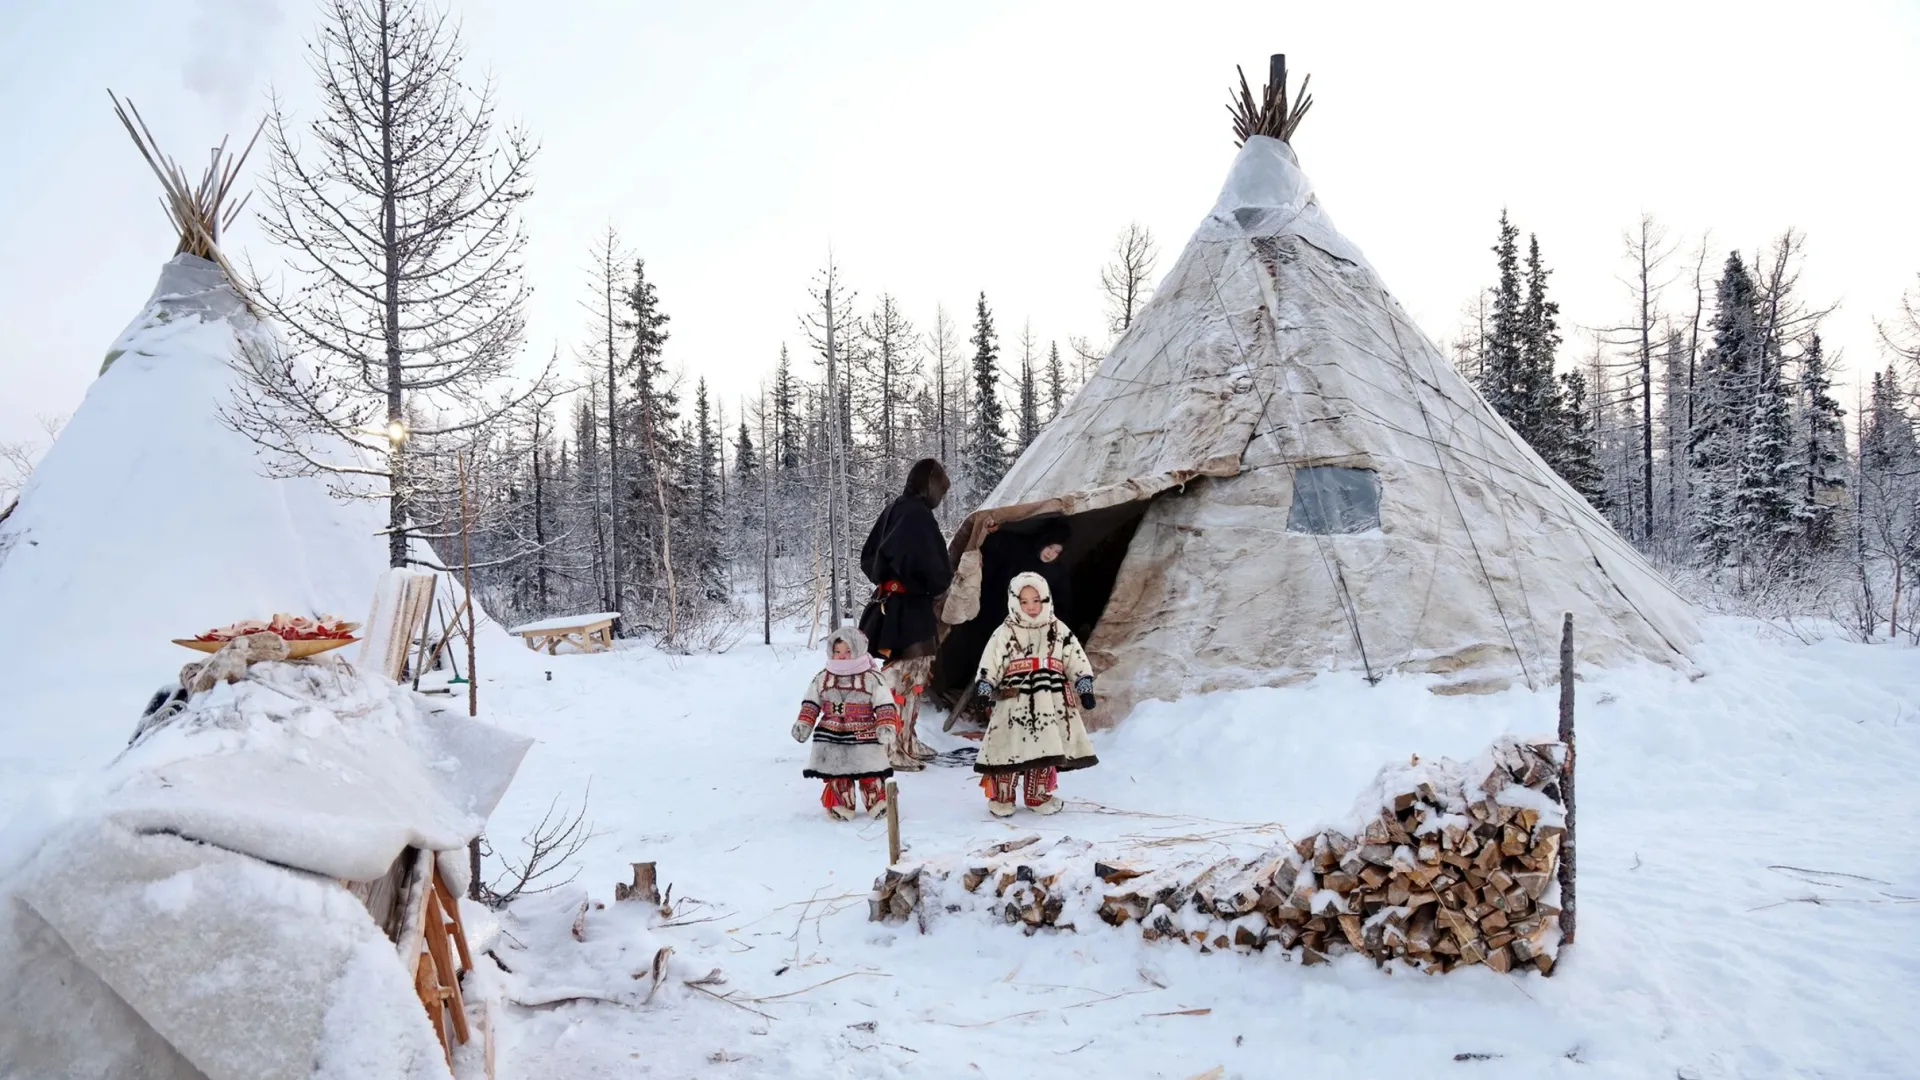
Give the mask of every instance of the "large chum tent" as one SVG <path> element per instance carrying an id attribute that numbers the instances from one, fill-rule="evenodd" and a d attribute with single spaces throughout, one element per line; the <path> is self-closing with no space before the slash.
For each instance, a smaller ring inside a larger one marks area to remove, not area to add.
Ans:
<path id="1" fill-rule="evenodd" d="M 1143 699 L 1298 681 L 1325 671 L 1441 673 L 1440 690 L 1473 691 L 1554 681 L 1563 612 L 1576 616 L 1579 660 L 1602 665 L 1644 658 L 1684 668 L 1698 635 L 1688 603 L 1491 409 L 1408 317 L 1360 251 L 1337 231 L 1284 138 L 1302 110 L 1285 108 L 1284 66 L 1276 56 L 1276 76 L 1252 118 L 1218 199 L 1154 295 L 1085 386 L 1025 452 L 953 539 L 956 578 L 942 609 L 944 637 L 935 690 L 950 697 L 970 685 L 980 626 L 981 545 L 991 523 L 1005 534 L 1066 514 L 1074 531 L 1067 552 L 1081 621 L 1099 615 L 1088 641 L 1104 699 L 1094 720 L 1112 723 Z"/>

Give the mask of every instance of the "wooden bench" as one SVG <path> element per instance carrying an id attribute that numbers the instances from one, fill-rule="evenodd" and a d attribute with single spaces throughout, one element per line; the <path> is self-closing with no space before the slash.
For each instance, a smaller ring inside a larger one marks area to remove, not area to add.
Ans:
<path id="1" fill-rule="evenodd" d="M 557 655 L 557 648 L 564 643 L 570 644 L 582 652 L 591 653 L 610 650 L 612 642 L 612 622 L 619 617 L 619 612 L 605 612 L 586 615 L 554 618 L 509 629 L 510 634 L 521 637 L 529 649 L 536 651 L 543 648 L 551 655 Z"/>

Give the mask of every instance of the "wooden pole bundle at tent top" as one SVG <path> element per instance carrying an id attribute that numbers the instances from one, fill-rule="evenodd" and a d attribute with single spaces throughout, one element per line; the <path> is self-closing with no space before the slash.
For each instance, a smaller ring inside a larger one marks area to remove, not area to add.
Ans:
<path id="1" fill-rule="evenodd" d="M 265 125 L 264 117 L 244 149 L 237 155 L 228 154 L 226 139 L 211 150 L 209 162 L 198 183 L 191 182 L 187 173 L 170 157 L 165 155 L 130 99 L 124 102 L 109 89 L 115 112 L 163 188 L 162 206 L 179 238 L 175 255 L 189 254 L 218 264 L 231 285 L 253 309 L 252 302 L 242 290 L 240 278 L 219 249 L 222 233 L 232 225 L 248 200 L 245 194 L 229 205 L 234 183 Z"/>
<path id="2" fill-rule="evenodd" d="M 1252 136 L 1265 136 L 1289 143 L 1312 104 L 1313 98 L 1307 91 L 1312 76 L 1303 79 L 1297 101 L 1289 101 L 1285 54 L 1273 54 L 1270 58 L 1269 80 L 1257 101 L 1249 89 L 1244 70 L 1235 65 L 1240 78 L 1237 96 L 1230 87 L 1231 99 L 1227 107 L 1234 120 L 1236 147 L 1241 146 Z"/>

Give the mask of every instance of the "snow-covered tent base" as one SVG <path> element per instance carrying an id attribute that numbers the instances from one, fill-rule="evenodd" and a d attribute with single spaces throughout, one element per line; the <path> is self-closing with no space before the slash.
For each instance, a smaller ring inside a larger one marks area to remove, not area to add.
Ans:
<path id="1" fill-rule="evenodd" d="M 183 711 L 145 728 L 68 818 L 45 829 L 0 869 L 0 1077 L 137 1076 L 156 1080 L 445 1078 L 448 1061 L 415 979 L 425 969 L 438 984 L 451 972 L 420 963 L 431 943 L 431 910 L 465 885 L 466 848 L 504 792 L 529 744 L 523 737 L 432 707 L 430 700 L 334 659 L 254 664 L 244 679 L 193 695 Z"/>

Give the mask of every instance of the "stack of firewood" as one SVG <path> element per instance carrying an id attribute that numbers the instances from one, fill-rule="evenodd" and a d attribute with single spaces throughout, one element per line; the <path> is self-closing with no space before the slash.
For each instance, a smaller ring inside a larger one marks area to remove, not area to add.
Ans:
<path id="1" fill-rule="evenodd" d="M 1316 964 L 1345 949 L 1384 963 L 1393 958 L 1433 972 L 1479 963 L 1504 973 L 1522 965 L 1550 972 L 1559 940 L 1557 871 L 1564 820 L 1559 783 L 1563 751 L 1559 743 L 1503 740 L 1470 764 L 1418 761 L 1383 771 L 1361 803 L 1365 810 L 1347 830 L 1325 829 L 1284 848 L 1221 860 L 1172 859 L 1135 849 L 1094 855 L 1092 844 L 1067 839 L 1043 846 L 1037 836 L 996 846 L 958 863 L 934 862 L 892 868 L 877 882 L 870 913 L 876 921 L 898 921 L 977 908 L 1031 932 L 1080 929 L 1095 917 L 1112 926 L 1138 925 L 1145 939 L 1189 942 L 1204 951 L 1296 950 L 1303 963 Z"/>

